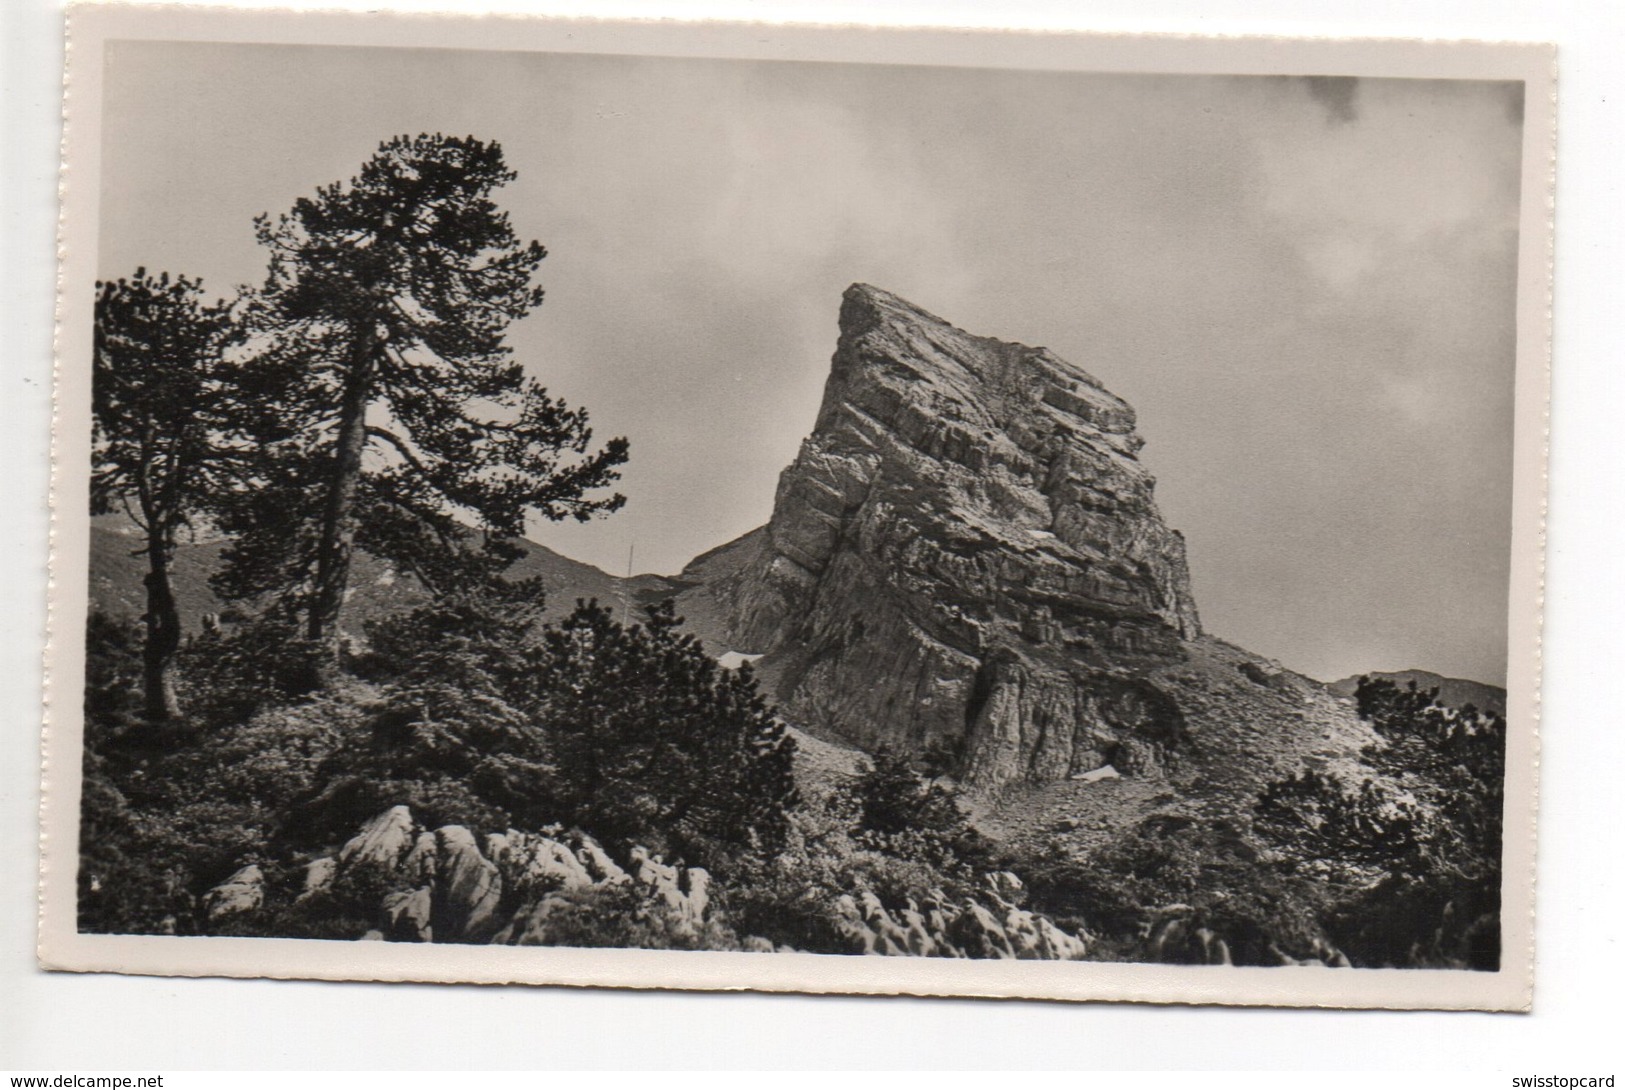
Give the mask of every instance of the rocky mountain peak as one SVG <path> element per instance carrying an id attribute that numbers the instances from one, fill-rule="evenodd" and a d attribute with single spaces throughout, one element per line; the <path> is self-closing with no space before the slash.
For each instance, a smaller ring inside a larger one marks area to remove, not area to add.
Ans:
<path id="1" fill-rule="evenodd" d="M 843 368 L 843 363 L 883 359 L 916 364 L 913 380 L 927 382 L 951 398 L 962 411 L 995 427 L 1017 420 L 1033 393 L 1056 409 L 1074 413 L 1106 434 L 1131 435 L 1136 424 L 1133 408 L 1107 390 L 1096 377 L 1047 350 L 970 334 L 892 293 L 859 282 L 844 292 L 840 318 L 841 346 L 859 345 L 859 352 L 837 352 L 818 427 L 822 427 L 830 410 L 841 402 L 841 386 L 884 378 L 862 368 Z"/>
<path id="2" fill-rule="evenodd" d="M 1134 411 L 1093 376 L 1044 349 L 970 334 L 888 292 L 858 283 L 844 293 L 837 347 L 815 428 L 782 476 L 767 531 L 747 541 L 738 575 L 713 591 L 724 599 L 725 642 L 740 652 L 765 655 L 775 689 L 792 714 L 866 746 L 893 744 L 919 753 L 935 747 L 961 754 L 967 774 L 984 782 L 1062 777 L 1119 759 L 1123 730 L 1147 732 L 1147 747 L 1169 745 L 1178 731 L 1156 694 L 1134 679 L 1135 665 L 1170 661 L 1200 630 L 1180 535 L 1164 524 L 1153 499 L 1154 478 L 1139 463 Z M 1047 685 L 1055 690 L 1042 711 L 1030 703 Z"/>

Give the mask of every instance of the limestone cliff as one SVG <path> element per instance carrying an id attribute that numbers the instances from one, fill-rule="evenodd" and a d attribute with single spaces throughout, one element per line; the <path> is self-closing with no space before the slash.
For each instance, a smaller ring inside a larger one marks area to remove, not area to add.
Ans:
<path id="1" fill-rule="evenodd" d="M 980 785 L 1065 779 L 1108 764 L 1131 774 L 1179 747 L 1183 729 L 1178 706 L 1146 678 L 1151 669 L 1183 658 L 1183 642 L 1200 634 L 1181 536 L 1162 521 L 1153 497 L 1154 479 L 1139 461 L 1134 411 L 1092 376 L 1047 350 L 971 335 L 882 290 L 855 284 L 842 300 L 839 340 L 816 425 L 779 483 L 772 519 L 764 529 L 695 561 L 683 578 L 705 588 L 682 601 L 685 612 L 702 614 L 713 640 L 741 653 L 764 655 L 767 678 L 792 717 L 869 748 L 888 743 L 920 754 L 932 749 L 957 754 L 963 778 Z"/>

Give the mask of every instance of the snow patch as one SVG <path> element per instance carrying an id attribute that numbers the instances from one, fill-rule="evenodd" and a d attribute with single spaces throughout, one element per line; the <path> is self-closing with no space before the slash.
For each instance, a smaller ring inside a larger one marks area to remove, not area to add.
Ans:
<path id="1" fill-rule="evenodd" d="M 1121 773 L 1110 764 L 1106 764 L 1096 769 L 1073 776 L 1074 780 L 1090 783 L 1111 779 L 1121 778 Z"/>
<path id="2" fill-rule="evenodd" d="M 729 651 L 718 656 L 717 662 L 726 669 L 735 670 L 745 663 L 753 663 L 764 656 L 760 654 L 748 654 L 735 651 Z"/>

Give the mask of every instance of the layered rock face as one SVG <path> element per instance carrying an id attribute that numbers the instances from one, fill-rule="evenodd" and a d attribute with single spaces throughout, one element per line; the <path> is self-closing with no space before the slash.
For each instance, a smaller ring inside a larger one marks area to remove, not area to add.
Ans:
<path id="1" fill-rule="evenodd" d="M 842 300 L 839 341 L 816 426 L 780 482 L 772 520 L 765 529 L 696 561 L 685 577 L 705 583 L 709 626 L 735 652 L 767 655 L 761 667 L 792 717 L 865 746 L 954 753 L 965 781 L 982 786 L 1063 779 L 1111 764 L 1124 773 L 1161 760 L 1180 745 L 1183 727 L 1177 705 L 1145 678 L 1149 668 L 1179 659 L 1183 642 L 1200 634 L 1181 536 L 1164 524 L 1153 498 L 1154 479 L 1139 463 L 1134 411 L 1095 378 L 1046 350 L 968 334 L 882 290 L 855 284 Z"/>

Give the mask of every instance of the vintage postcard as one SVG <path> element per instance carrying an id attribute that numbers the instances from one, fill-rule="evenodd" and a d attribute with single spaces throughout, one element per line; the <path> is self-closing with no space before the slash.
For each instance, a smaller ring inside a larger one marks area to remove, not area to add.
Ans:
<path id="1" fill-rule="evenodd" d="M 1555 58 L 1542 44 L 1226 39 L 90 7 L 69 14 L 41 964 L 74 971 L 1398 1008 L 1528 1009 L 1530 998 Z"/>

